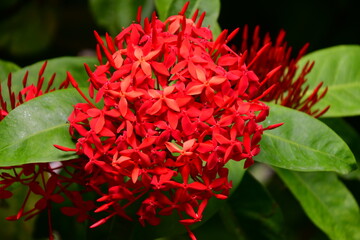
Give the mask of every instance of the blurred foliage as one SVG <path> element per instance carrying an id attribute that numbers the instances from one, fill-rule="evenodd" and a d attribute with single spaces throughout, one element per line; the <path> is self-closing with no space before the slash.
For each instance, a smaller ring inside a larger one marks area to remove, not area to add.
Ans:
<path id="1" fill-rule="evenodd" d="M 126 27 L 132 23 L 136 18 L 139 5 L 142 6 L 142 17 L 150 17 L 152 12 L 154 11 L 154 5 L 153 0 L 121 0 L 123 1 L 115 0 L 89 0 L 91 10 L 99 26 L 104 27 L 111 35 L 116 36 L 120 32 L 122 28 Z"/>
<path id="2" fill-rule="evenodd" d="M 355 0 L 320 0 L 316 1 L 308 0 L 297 1 L 277 0 L 269 1 L 265 0 L 251 1 L 243 1 L 239 2 L 238 6 L 235 6 L 233 1 L 221 0 L 221 12 L 219 20 L 221 28 L 234 29 L 248 23 L 251 29 L 257 25 L 261 26 L 261 31 L 264 35 L 268 31 L 274 38 L 281 28 L 287 32 L 286 40 L 291 44 L 296 52 L 306 43 L 310 43 L 309 52 L 326 47 L 342 44 L 360 44 L 360 23 L 358 15 L 360 2 Z"/>
<path id="3" fill-rule="evenodd" d="M 0 239 L 13 240 L 24 240 L 33 239 L 32 237 L 33 229 L 37 219 L 36 217 L 26 221 L 23 220 L 19 221 L 8 221 L 4 220 L 6 217 L 15 215 L 20 208 L 27 193 L 27 188 L 21 186 L 16 188 L 13 192 L 15 196 L 11 199 L 0 199 Z M 29 202 L 34 204 L 40 198 L 34 195 L 30 195 Z M 31 209 L 25 209 L 27 211 Z"/>
<path id="4" fill-rule="evenodd" d="M 197 9 L 199 10 L 199 13 L 206 12 L 206 16 L 203 22 L 203 26 L 210 26 L 214 37 L 219 36 L 221 29 L 218 23 L 219 12 L 220 6 L 220 0 L 192 0 L 185 14 L 189 17 L 193 16 Z M 158 12 L 159 18 L 164 21 L 167 17 L 178 14 L 179 10 L 183 7 L 187 0 L 155 0 L 156 8 Z"/>
<path id="5" fill-rule="evenodd" d="M 14 4 L 8 4 L 4 6 L 0 6 L 1 11 L 0 32 L 7 34 L 2 34 L 0 40 L 0 48 L 5 49 L 12 55 L 20 57 L 23 56 L 28 56 L 45 50 L 53 40 L 57 25 L 57 16 L 58 12 L 56 11 L 57 5 L 56 1 L 12 1 Z"/>
<path id="6" fill-rule="evenodd" d="M 102 33 L 106 31 L 114 35 L 123 27 L 135 20 L 137 6 L 144 3 L 143 16 L 149 16 L 154 8 L 155 0 L 26 0 L 7 0 L 0 2 L 0 59 L 9 60 L 23 66 L 48 58 L 70 55 L 76 55 L 85 49 L 93 49 L 95 45 L 93 29 Z M 244 1 L 238 2 L 222 0 L 219 18 L 219 26 L 231 30 L 248 24 L 252 30 L 255 25 L 261 25 L 261 33 L 270 32 L 271 36 L 276 36 L 280 29 L 285 29 L 287 33 L 286 39 L 294 48 L 294 52 L 298 50 L 306 43 L 310 43 L 310 51 L 339 44 L 360 44 L 360 23 L 357 12 L 359 3 L 354 0 L 335 0 L 329 1 L 321 0 L 317 1 L 305 0 L 300 3 L 282 0 L 267 1 L 263 0 L 256 1 Z M 234 44 L 240 37 L 233 40 Z M 199 3 L 200 7 L 205 4 Z"/>
<path id="7" fill-rule="evenodd" d="M 15 72 L 15 71 L 20 69 L 20 67 L 13 63 L 8 61 L 4 61 L 0 59 L 0 82 L 5 81 L 3 80 L 7 79 L 9 73 Z"/>

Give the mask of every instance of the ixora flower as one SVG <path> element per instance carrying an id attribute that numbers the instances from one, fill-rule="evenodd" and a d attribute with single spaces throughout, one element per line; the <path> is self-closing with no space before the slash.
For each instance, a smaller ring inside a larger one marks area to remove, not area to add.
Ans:
<path id="1" fill-rule="evenodd" d="M 128 206 L 139 205 L 136 213 L 141 224 L 158 225 L 161 220 L 160 216 L 178 214 L 180 223 L 184 225 L 193 239 L 195 239 L 188 226 L 202 220 L 204 210 L 211 198 L 227 199 L 232 184 L 229 180 L 226 165 L 229 161 L 245 161 L 245 168 L 251 166 L 260 150 L 259 144 L 263 131 L 279 126 L 280 124 L 264 127 L 260 123 L 265 120 L 269 112 L 269 107 L 259 100 L 267 94 L 272 88 L 261 91 L 262 86 L 255 72 L 248 69 L 245 63 L 246 55 L 236 53 L 226 44 L 235 35 L 225 31 L 213 42 L 211 30 L 202 26 L 204 14 L 197 19 L 197 13 L 190 19 L 185 17 L 186 5 L 178 15 L 172 16 L 163 22 L 153 15 L 151 20 L 145 18 L 143 26 L 136 22 L 126 28 L 113 39 L 107 34 L 104 42 L 95 31 L 95 36 L 99 44 L 98 56 L 100 63 L 93 72 L 86 66 L 90 83 L 90 95 L 101 107 L 86 98 L 87 103 L 76 104 L 69 118 L 70 133 L 76 141 L 76 150 L 61 146 L 55 146 L 63 151 L 75 151 L 83 161 L 83 173 L 87 188 L 99 194 L 96 212 L 106 212 L 107 216 L 94 223 L 91 227 L 99 226 L 114 216 L 120 216 L 126 219 L 132 219 Z M 81 95 L 85 97 L 72 76 L 68 73 L 68 79 Z M 277 70 L 273 70 L 266 77 L 271 77 Z M 102 55 L 107 56 L 103 62 Z M 71 214 L 70 210 L 63 213 Z"/>
<path id="2" fill-rule="evenodd" d="M 314 109 L 314 105 L 326 95 L 327 91 L 327 87 L 321 92 L 322 82 L 307 96 L 308 88 L 306 85 L 306 76 L 314 66 L 314 62 L 306 64 L 302 69 L 298 69 L 298 63 L 302 56 L 305 54 L 309 44 L 304 45 L 295 58 L 291 57 L 292 48 L 284 41 L 286 33 L 282 29 L 273 44 L 269 34 L 266 34 L 262 41 L 260 37 L 260 27 L 258 26 L 254 29 L 251 41 L 249 41 L 249 32 L 248 27 L 246 24 L 242 32 L 242 38 L 240 48 L 241 53 L 248 55 L 245 62 L 249 70 L 255 71 L 259 78 L 261 86 L 259 94 L 273 85 L 275 87 L 265 96 L 260 100 L 268 102 L 273 101 L 278 104 L 304 112 L 317 118 L 326 113 L 330 106 L 323 109 Z M 276 68 L 276 73 L 271 76 L 267 74 Z"/>

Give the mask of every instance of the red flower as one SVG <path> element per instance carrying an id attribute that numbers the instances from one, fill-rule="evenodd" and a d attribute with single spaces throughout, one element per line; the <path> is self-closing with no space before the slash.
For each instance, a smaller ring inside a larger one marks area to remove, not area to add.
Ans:
<path id="1" fill-rule="evenodd" d="M 184 16 L 186 5 L 180 15 L 170 17 L 163 23 L 153 15 L 152 20 L 144 19 L 144 27 L 135 22 L 113 39 L 106 34 L 107 47 L 96 32 L 95 36 L 108 62 L 98 65 L 93 73 L 86 67 L 90 80 L 90 90 L 96 92 L 95 102 L 102 100 L 103 106 L 97 109 L 88 98 L 86 104 L 77 104 L 69 118 L 70 126 L 70 133 L 77 142 L 75 150 L 60 148 L 69 151 L 74 151 L 84 159 L 84 169 L 79 171 L 86 174 L 87 185 L 99 194 L 101 205 L 94 212 L 104 211 L 109 214 L 91 226 L 95 227 L 102 224 L 115 215 L 129 218 L 126 212 L 129 206 L 141 201 L 137 213 L 141 224 L 159 225 L 161 215 L 168 215 L 175 211 L 179 214 L 180 221 L 187 229 L 189 225 L 202 220 L 203 213 L 210 198 L 227 199 L 230 187 L 226 163 L 232 159 L 238 161 L 245 160 L 245 166 L 249 167 L 260 150 L 258 144 L 265 129 L 260 124 L 269 113 L 269 108 L 257 99 L 268 92 L 273 86 L 262 91 L 262 86 L 255 72 L 248 69 L 244 61 L 244 57 L 235 53 L 226 44 L 235 33 L 228 35 L 226 30 L 213 42 L 210 30 L 201 26 L 204 15 L 196 22 L 197 13 L 191 20 Z M 69 81 L 83 95 L 74 79 L 68 74 Z M 194 235 L 189 231 L 190 236 L 195 239 Z M 98 58 L 102 59 L 100 51 Z"/>
<path id="2" fill-rule="evenodd" d="M 46 208 L 50 204 L 50 200 L 56 203 L 60 203 L 64 201 L 64 199 L 61 195 L 54 193 L 57 186 L 57 179 L 55 175 L 54 175 L 48 179 L 44 187 L 44 189 L 40 186 L 38 182 L 32 182 L 28 185 L 33 193 L 44 196 L 35 204 L 36 209 L 42 210 Z"/>
<path id="3" fill-rule="evenodd" d="M 61 210 L 62 213 L 68 216 L 77 216 L 77 221 L 79 222 L 83 222 L 88 219 L 90 218 L 88 214 L 88 212 L 94 209 L 95 205 L 93 201 L 84 201 L 82 197 L 79 192 L 72 192 L 67 195 L 71 199 L 75 206 L 73 207 L 62 207 Z"/>
<path id="4" fill-rule="evenodd" d="M 262 101 L 273 101 L 284 106 L 296 109 L 304 112 L 315 117 L 319 117 L 325 113 L 329 108 L 329 106 L 324 109 L 314 109 L 314 105 L 326 95 L 327 91 L 327 86 L 321 93 L 322 82 L 314 89 L 310 95 L 305 94 L 308 89 L 306 76 L 314 66 L 314 62 L 306 64 L 303 68 L 299 70 L 298 63 L 302 56 L 305 54 L 309 44 L 306 44 L 299 52 L 295 58 L 291 58 L 291 47 L 284 41 L 286 32 L 281 30 L 273 43 L 268 33 L 262 41 L 259 32 L 260 28 L 257 26 L 254 31 L 250 45 L 248 45 L 248 27 L 245 25 L 243 32 L 240 52 L 247 55 L 246 61 L 248 68 L 256 72 L 260 80 L 261 87 L 258 95 L 271 86 L 275 86 L 269 93 L 262 97 Z M 269 75 L 272 69 L 276 69 L 276 71 Z"/>

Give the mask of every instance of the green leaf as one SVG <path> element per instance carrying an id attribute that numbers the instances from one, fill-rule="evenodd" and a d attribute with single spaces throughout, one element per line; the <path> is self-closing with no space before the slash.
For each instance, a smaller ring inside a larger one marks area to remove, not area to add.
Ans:
<path id="1" fill-rule="evenodd" d="M 155 0 L 155 7 L 160 20 L 164 21 L 170 16 L 170 12 L 171 8 L 176 2 L 175 0 Z M 182 6 L 180 4 L 178 7 L 178 12 L 179 12 Z"/>
<path id="2" fill-rule="evenodd" d="M 332 130 L 322 122 L 304 113 L 288 108 L 273 104 L 269 104 L 270 108 L 270 115 L 265 121 L 267 125 L 284 122 L 284 125 L 272 130 L 265 131 L 261 143 L 261 151 L 257 158 L 257 161 L 283 168 L 301 171 L 335 171 L 341 173 L 347 173 L 357 168 L 355 157 L 345 142 Z"/>
<path id="3" fill-rule="evenodd" d="M 328 92 L 326 95 L 316 106 L 321 109 L 330 105 L 330 109 L 328 111 L 323 117 L 329 117 L 352 116 L 360 114 L 360 45 L 342 45 L 316 51 L 305 56 L 300 60 L 299 65 L 301 67 L 308 61 L 315 61 L 314 67 L 310 73 L 307 76 L 310 87 L 308 92 L 311 92 L 320 82 L 324 82 L 324 87 L 328 86 Z"/>
<path id="4" fill-rule="evenodd" d="M 74 104 L 84 101 L 81 96 L 77 93 L 75 89 L 68 89 L 64 90 L 60 90 L 40 96 L 19 106 L 9 113 L 9 115 L 0 122 L 0 167 L 12 166 L 30 163 L 58 161 L 72 159 L 76 157 L 76 155 L 64 152 L 57 149 L 52 146 L 55 144 L 72 148 L 75 146 L 68 131 L 68 124 L 66 124 L 67 119 L 73 109 Z"/>
<path id="5" fill-rule="evenodd" d="M 84 68 L 84 63 L 87 63 L 92 69 L 96 63 L 98 63 L 97 59 L 92 57 L 58 57 L 60 58 L 49 59 L 45 70 L 43 76 L 45 80 L 43 85 L 43 89 L 46 89 L 48 81 L 50 80 L 52 75 L 56 73 L 55 81 L 52 86 L 56 89 L 66 78 L 66 72 L 69 71 L 78 83 L 80 87 L 86 87 L 89 85 L 88 81 L 88 77 L 86 72 Z M 38 75 L 40 70 L 44 63 L 44 61 L 42 61 L 23 68 L 17 71 L 12 74 L 12 89 L 16 94 L 23 88 L 22 83 L 24 76 L 27 71 L 29 72 L 28 80 L 27 81 L 27 85 L 34 84 L 35 86 L 38 80 Z M 9 102 L 9 98 L 8 91 L 3 91 L 3 96 L 5 101 Z M 7 79 L 0 78 L 1 84 L 5 85 Z"/>
<path id="6" fill-rule="evenodd" d="M 21 68 L 14 63 L 8 61 L 0 60 L 0 82 L 6 81 L 8 77 L 8 74 L 12 72 L 16 71 L 20 69 Z"/>
<path id="7" fill-rule="evenodd" d="M 206 12 L 206 16 L 203 23 L 203 26 L 210 26 L 213 32 L 214 36 L 217 36 L 221 30 L 217 22 L 220 12 L 220 0 L 190 0 L 189 6 L 186 12 L 186 16 L 190 19 L 197 9 L 201 12 L 199 13 Z M 164 21 L 168 17 L 173 15 L 177 15 L 181 10 L 184 5 L 189 0 L 155 0 L 155 6 L 160 19 Z"/>
<path id="8" fill-rule="evenodd" d="M 314 223 L 316 225 L 330 237 L 330 239 L 337 240 L 360 239 L 360 215 L 359 208 L 355 200 L 351 194 L 341 181 L 338 180 L 336 174 L 332 173 L 323 173 L 319 172 L 313 173 L 304 173 L 275 168 L 276 171 L 280 177 L 286 184 L 294 195 L 298 200 L 306 213 Z"/>
<path id="9" fill-rule="evenodd" d="M 138 1 L 130 0 L 89 0 L 91 10 L 95 19 L 99 25 L 107 29 L 113 36 L 117 35 L 121 31 L 123 27 L 127 27 L 136 20 L 137 11 L 139 6 L 142 6 L 142 18 L 150 16 L 154 8 L 153 1 L 143 0 L 136 0 Z"/>
<path id="10" fill-rule="evenodd" d="M 279 206 L 260 182 L 259 182 L 248 172 L 246 172 L 238 188 L 237 189 L 227 202 L 228 208 L 229 211 L 226 211 L 222 218 L 227 224 L 224 225 L 234 225 L 233 229 L 240 228 L 242 233 L 250 239 L 260 239 L 277 240 L 284 239 L 284 228 L 283 230 L 284 222 L 283 216 Z"/>

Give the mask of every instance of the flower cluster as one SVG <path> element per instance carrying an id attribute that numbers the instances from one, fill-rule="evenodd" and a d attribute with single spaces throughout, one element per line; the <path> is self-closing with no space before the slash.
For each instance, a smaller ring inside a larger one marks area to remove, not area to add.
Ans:
<path id="1" fill-rule="evenodd" d="M 314 62 L 305 64 L 301 70 L 298 66 L 299 60 L 303 57 L 307 50 L 309 44 L 304 45 L 295 58 L 292 57 L 292 49 L 284 39 L 286 34 L 284 30 L 281 30 L 275 41 L 271 41 L 270 35 L 267 33 L 263 39 L 260 38 L 260 29 L 258 25 L 254 30 L 250 41 L 247 24 L 242 31 L 242 41 L 239 49 L 241 53 L 248 55 L 245 62 L 250 70 L 254 71 L 260 79 L 261 86 L 260 93 L 273 85 L 274 89 L 260 100 L 267 102 L 274 101 L 278 104 L 304 112 L 315 117 L 319 117 L 326 113 L 330 106 L 323 109 L 317 109 L 313 106 L 327 94 L 327 86 L 321 91 L 323 83 L 319 83 L 309 95 L 309 86 L 306 86 L 307 78 L 307 74 L 313 69 Z M 266 75 L 273 69 L 277 69 L 276 73 L 270 77 Z"/>
<path id="2" fill-rule="evenodd" d="M 285 71 L 279 65 L 288 63 L 275 61 L 270 54 L 263 54 L 268 47 L 252 48 L 251 53 L 238 53 L 227 45 L 238 31 L 228 34 L 224 30 L 215 41 L 210 30 L 202 25 L 205 14 L 198 15 L 197 11 L 191 19 L 185 17 L 186 4 L 179 15 L 173 16 L 162 22 L 153 15 L 151 21 L 146 17 L 143 26 L 139 24 L 141 18 L 113 38 L 106 34 L 105 43 L 95 31 L 100 65 L 93 71 L 86 65 L 90 83 L 89 92 L 92 100 L 88 100 L 70 74 L 58 88 L 66 88 L 70 82 L 88 102 L 78 103 L 69 117 L 70 133 L 76 142 L 76 150 L 56 145 L 60 150 L 76 152 L 80 158 L 59 163 L 37 163 L 1 168 L 0 179 L 0 199 L 10 198 L 13 194 L 9 189 L 13 183 L 20 183 L 28 188 L 22 207 L 17 214 L 7 220 L 16 220 L 22 217 L 28 219 L 47 209 L 49 215 L 50 239 L 53 239 L 51 227 L 51 205 L 69 199 L 73 205 L 61 209 L 63 214 L 77 217 L 77 221 L 96 220 L 88 215 L 91 211 L 107 213 L 105 217 L 95 222 L 92 227 L 100 225 L 116 215 L 130 220 L 134 217 L 129 209 L 131 205 L 139 206 L 136 213 L 141 224 L 159 225 L 161 216 L 177 213 L 181 222 L 188 230 L 191 237 L 195 238 L 187 226 L 200 221 L 210 198 L 226 199 L 232 186 L 226 164 L 230 161 L 244 161 L 245 168 L 251 166 L 260 150 L 259 144 L 263 131 L 277 127 L 281 124 L 264 127 L 260 124 L 269 115 L 269 107 L 260 100 L 268 100 L 279 84 L 273 79 L 279 79 Z M 16 94 L 11 91 L 11 74 L 8 81 L 11 109 L 26 101 L 53 90 L 52 85 L 55 75 L 48 82 L 47 87 L 43 87 L 46 62 L 39 73 L 37 85 L 27 86 L 28 73 L 24 77 L 22 90 Z M 9 109 L 1 94 L 2 90 L 0 85 L 0 121 L 8 114 Z M 41 196 L 31 209 L 24 208 L 31 194 Z M 97 194 L 97 200 L 83 199 L 85 191 Z M 261 58 L 269 55 L 268 63 Z"/>
<path id="3" fill-rule="evenodd" d="M 113 39 L 107 34 L 104 42 L 95 31 L 98 42 L 98 56 L 101 63 L 93 72 L 86 66 L 90 82 L 90 94 L 99 105 L 86 98 L 87 103 L 77 103 L 69 119 L 70 133 L 76 141 L 76 149 L 70 149 L 61 146 L 57 148 L 67 151 L 74 151 L 87 160 L 83 170 L 89 177 L 87 185 L 101 196 L 97 200 L 99 205 L 95 212 L 108 212 L 107 216 L 95 223 L 92 227 L 102 224 L 115 215 L 130 219 L 127 208 L 136 202 L 140 203 L 137 213 L 140 223 L 155 225 L 160 223 L 160 216 L 177 212 L 181 223 L 187 226 L 201 220 L 203 212 L 210 198 L 227 199 L 232 184 L 228 177 L 227 162 L 245 160 L 245 169 L 254 163 L 253 157 L 260 152 L 259 143 L 264 130 L 279 126 L 275 125 L 264 128 L 260 124 L 268 115 L 269 107 L 259 100 L 272 89 L 259 92 L 261 87 L 260 80 L 253 71 L 248 70 L 245 63 L 246 56 L 236 54 L 226 43 L 235 35 L 224 32 L 213 42 L 211 30 L 202 26 L 204 14 L 197 19 L 197 11 L 191 19 L 185 18 L 186 5 L 179 15 L 169 17 L 166 21 L 162 22 L 153 15 L 151 22 L 146 17 L 143 26 L 135 22 Z M 73 77 L 68 73 L 69 79 L 74 87 L 84 96 Z M 102 64 L 102 54 L 106 55 L 106 62 Z M 268 77 L 276 72 L 272 71 Z"/>

